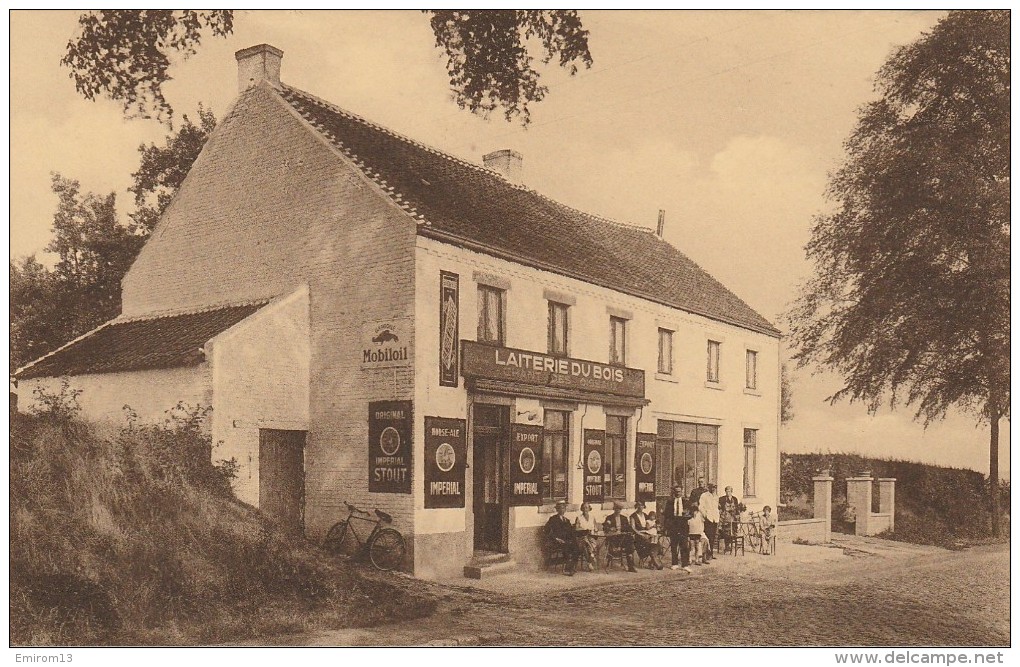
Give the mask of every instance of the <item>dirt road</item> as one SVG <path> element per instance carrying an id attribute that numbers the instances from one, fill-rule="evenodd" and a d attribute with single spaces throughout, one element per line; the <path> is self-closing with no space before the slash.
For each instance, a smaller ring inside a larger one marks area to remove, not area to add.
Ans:
<path id="1" fill-rule="evenodd" d="M 1006 544 L 977 547 L 963 551 L 948 551 L 875 540 L 849 541 L 824 558 L 773 558 L 753 554 L 695 569 L 694 575 L 651 571 L 634 580 L 621 571 L 606 584 L 588 585 L 578 573 L 578 588 L 508 595 L 486 590 L 444 589 L 446 598 L 432 617 L 400 625 L 291 638 L 279 643 L 295 645 L 419 645 L 441 640 L 515 646 L 603 645 L 632 643 L 665 646 L 997 646 L 1009 645 L 1009 550 Z M 788 545 L 787 551 L 796 553 L 797 545 Z"/>

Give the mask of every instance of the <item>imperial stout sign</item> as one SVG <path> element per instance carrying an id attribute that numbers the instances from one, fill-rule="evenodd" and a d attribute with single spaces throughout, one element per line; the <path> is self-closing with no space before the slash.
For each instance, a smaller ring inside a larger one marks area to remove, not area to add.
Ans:
<path id="1" fill-rule="evenodd" d="M 560 357 L 509 348 L 493 346 L 465 340 L 461 342 L 463 374 L 467 377 L 484 378 L 564 389 L 570 389 L 605 393 L 636 398 L 644 398 L 644 371 L 637 369 L 627 368 L 579 359 Z"/>
<path id="2" fill-rule="evenodd" d="M 604 475 L 605 431 L 601 430 L 585 429 L 583 433 L 584 437 L 583 455 L 584 459 L 584 491 L 583 495 L 584 501 L 601 503 L 604 499 Z"/>
<path id="3" fill-rule="evenodd" d="M 655 501 L 655 434 L 643 433 L 637 433 L 636 438 L 635 463 L 636 479 L 636 499 L 643 501 Z"/>
<path id="4" fill-rule="evenodd" d="M 412 365 L 409 353 L 409 338 L 411 327 L 408 319 L 400 318 L 390 320 L 367 322 L 362 325 L 362 339 L 359 354 L 362 369 L 367 369 L 399 367 Z"/>
<path id="5" fill-rule="evenodd" d="M 510 505 L 541 505 L 541 480 L 543 453 L 543 429 L 540 425 L 512 424 L 509 458 Z"/>
<path id="6" fill-rule="evenodd" d="M 424 471 L 425 475 L 425 508 L 465 508 L 465 495 L 464 491 L 465 479 L 466 425 L 465 420 L 435 417 L 425 417 L 425 433 L 424 437 L 425 449 Z"/>
<path id="7" fill-rule="evenodd" d="M 412 401 L 378 401 L 369 403 L 369 445 L 368 452 L 369 474 L 369 491 L 387 493 L 411 493 L 412 448 L 411 444 L 412 424 Z"/>
<path id="8" fill-rule="evenodd" d="M 457 387 L 459 382 L 458 355 L 459 311 L 459 275 L 441 270 L 440 275 L 440 329 L 439 334 L 440 346 L 439 355 L 440 363 L 439 374 L 441 386 Z"/>

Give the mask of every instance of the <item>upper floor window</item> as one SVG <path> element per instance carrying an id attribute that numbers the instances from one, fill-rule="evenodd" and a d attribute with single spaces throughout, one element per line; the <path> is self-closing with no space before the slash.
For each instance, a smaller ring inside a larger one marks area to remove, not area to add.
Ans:
<path id="1" fill-rule="evenodd" d="M 673 370 L 673 331 L 666 329 L 658 328 L 658 372 L 662 374 L 672 374 Z"/>
<path id="2" fill-rule="evenodd" d="M 568 310 L 569 306 L 552 301 L 548 301 L 548 351 L 550 354 L 568 356 Z"/>
<path id="3" fill-rule="evenodd" d="M 707 381 L 717 383 L 720 381 L 720 352 L 721 344 L 717 341 L 709 340 L 707 344 Z"/>
<path id="4" fill-rule="evenodd" d="M 478 322 L 477 341 L 501 345 L 505 345 L 505 319 L 504 315 L 505 295 L 505 290 L 485 285 L 478 284 Z"/>
<path id="5" fill-rule="evenodd" d="M 626 330 L 627 320 L 620 317 L 612 316 L 610 319 L 610 363 L 620 365 L 625 365 L 626 361 Z"/>
<path id="6" fill-rule="evenodd" d="M 757 389 L 757 352 L 752 350 L 746 350 L 746 388 L 751 389 Z"/>

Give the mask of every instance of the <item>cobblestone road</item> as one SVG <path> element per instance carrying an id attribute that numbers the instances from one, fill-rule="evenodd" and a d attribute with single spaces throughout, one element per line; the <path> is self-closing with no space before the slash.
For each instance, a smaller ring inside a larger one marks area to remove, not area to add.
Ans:
<path id="1" fill-rule="evenodd" d="M 769 560 L 755 554 L 733 562 L 695 569 L 695 574 L 649 573 L 629 582 L 624 572 L 610 584 L 547 593 L 537 592 L 510 595 L 474 590 L 451 590 L 434 616 L 402 625 L 302 639 L 292 643 L 328 645 L 353 644 L 417 645 L 446 638 L 481 636 L 485 644 L 519 646 L 596 645 L 607 636 L 617 645 L 632 639 L 636 645 L 653 636 L 657 646 L 1001 646 L 1009 644 L 1009 552 L 1006 543 L 955 552 L 875 541 L 868 551 L 852 549 L 817 562 Z"/>

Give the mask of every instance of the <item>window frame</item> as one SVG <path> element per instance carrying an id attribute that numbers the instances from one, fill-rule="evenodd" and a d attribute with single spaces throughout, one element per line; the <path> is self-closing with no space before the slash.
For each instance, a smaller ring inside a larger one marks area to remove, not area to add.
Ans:
<path id="1" fill-rule="evenodd" d="M 667 489 L 657 489 L 657 496 L 668 496 L 673 486 L 679 483 L 684 487 L 685 494 L 689 494 L 698 480 L 698 462 L 705 462 L 703 473 L 706 483 L 718 483 L 718 477 L 720 438 L 720 425 L 691 422 L 683 422 L 659 419 L 657 423 L 656 450 L 656 469 L 661 470 L 663 466 L 668 466 L 669 485 Z M 693 454 L 694 470 L 693 474 L 688 473 L 688 461 Z M 660 486 L 660 473 L 656 472 L 656 485 Z M 662 451 L 668 452 L 668 460 L 662 460 Z M 679 478 L 677 474 L 681 468 L 682 461 L 682 474 Z M 693 430 L 693 438 L 687 435 Z"/>
<path id="2" fill-rule="evenodd" d="M 707 357 L 706 382 L 717 384 L 721 384 L 721 341 L 708 339 L 707 344 Z"/>
<path id="3" fill-rule="evenodd" d="M 568 500 L 570 491 L 570 460 L 572 416 L 573 412 L 562 410 L 544 409 L 544 423 L 548 425 L 550 413 L 557 413 L 562 417 L 564 428 L 560 430 L 554 430 L 547 427 L 543 430 L 543 476 L 547 468 L 549 473 L 549 484 L 542 484 L 542 504 L 550 504 L 559 500 Z M 554 492 L 555 486 L 555 456 L 552 445 L 553 437 L 561 434 L 563 438 L 563 448 L 562 471 L 564 475 L 564 486 L 562 495 L 558 495 Z"/>
<path id="4" fill-rule="evenodd" d="M 673 375 L 674 367 L 674 342 L 673 338 L 675 331 L 664 327 L 658 327 L 658 352 L 657 373 L 661 375 Z M 664 333 L 668 341 L 668 365 L 664 368 L 663 361 L 663 349 L 664 351 L 663 341 Z"/>
<path id="5" fill-rule="evenodd" d="M 619 316 L 610 316 L 610 350 L 609 361 L 610 365 L 619 366 L 625 366 L 627 354 L 627 319 Z M 617 325 L 618 325 L 620 336 L 620 341 L 617 337 Z"/>
<path id="6" fill-rule="evenodd" d="M 477 292 L 478 330 L 476 334 L 476 341 L 484 344 L 502 346 L 506 346 L 506 293 L 505 289 L 482 283 L 477 283 Z M 495 340 L 483 338 L 481 327 L 482 323 L 483 309 L 487 310 L 488 300 L 483 297 L 487 294 L 497 294 L 499 311 L 497 322 L 497 335 Z"/>
<path id="7" fill-rule="evenodd" d="M 743 428 L 744 451 L 743 472 L 743 481 L 742 488 L 744 497 L 756 497 L 757 477 L 757 439 L 758 429 L 752 428 Z M 748 456 L 750 453 L 750 467 L 748 464 Z M 751 473 L 749 477 L 748 473 L 749 468 Z"/>
<path id="8" fill-rule="evenodd" d="M 548 304 L 547 350 L 549 355 L 563 357 L 569 356 L 569 313 L 570 305 L 549 299 Z M 563 318 L 563 328 L 562 335 L 563 351 L 557 351 L 554 343 L 558 342 L 556 339 L 557 330 L 555 313 L 562 308 Z"/>
<path id="9" fill-rule="evenodd" d="M 745 388 L 751 390 L 758 390 L 758 350 L 747 349 L 745 356 Z"/>
<path id="10" fill-rule="evenodd" d="M 629 421 L 627 417 L 619 415 L 606 415 L 606 459 L 605 464 L 610 480 L 604 486 L 606 499 L 619 500 L 626 500 L 629 467 L 627 463 L 628 435 Z M 610 423 L 611 419 L 620 425 L 619 433 L 611 432 Z M 614 479 L 615 475 L 622 470 L 623 478 L 618 489 Z M 617 443 L 620 455 L 619 461 L 614 461 L 613 450 Z"/>

